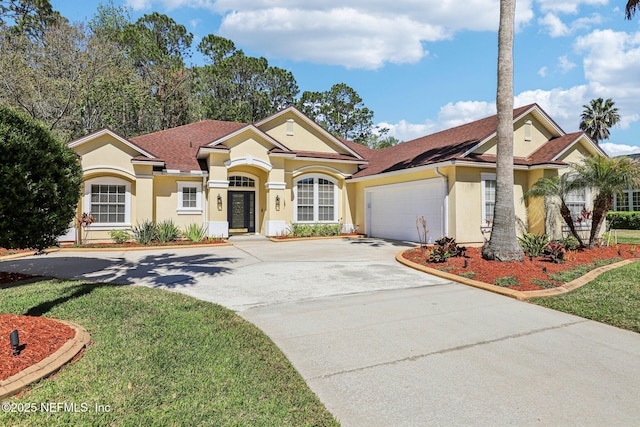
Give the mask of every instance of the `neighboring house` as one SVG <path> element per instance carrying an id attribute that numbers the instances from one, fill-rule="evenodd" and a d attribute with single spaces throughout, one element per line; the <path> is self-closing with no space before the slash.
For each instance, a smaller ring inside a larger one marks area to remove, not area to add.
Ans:
<path id="1" fill-rule="evenodd" d="M 614 200 L 614 204 L 613 211 L 640 211 L 640 189 L 636 188 L 637 189 L 630 189 L 623 191 L 621 195 L 615 195 Z M 640 161 L 640 153 L 620 157 L 628 157 L 633 160 Z"/>
<path id="2" fill-rule="evenodd" d="M 495 201 L 496 118 L 490 117 L 377 151 L 333 136 L 294 107 L 289 107 L 257 123 L 247 124 L 207 120 L 126 140 L 107 128 L 68 143 L 80 156 L 84 174 L 84 195 L 79 203 L 78 212 L 90 212 L 97 221 L 87 228 L 89 240 L 108 240 L 111 229 L 128 229 L 145 220 L 160 221 L 171 219 L 180 227 L 191 223 L 206 224 L 210 236 L 226 236 L 236 233 L 256 233 L 269 236 L 285 233 L 290 223 L 341 223 L 344 231 L 355 231 L 376 237 L 417 241 L 416 217 L 426 217 L 430 241 L 447 234 L 464 243 L 483 242 L 481 227 L 489 225 L 492 218 Z M 570 163 L 579 161 L 586 156 L 605 155 L 583 132 L 567 134 L 535 103 L 514 110 L 514 149 L 516 214 L 532 232 L 542 232 L 549 228 L 543 200 L 522 201 L 522 194 L 540 178 L 553 176 L 566 171 Z M 575 205 L 589 204 L 587 193 L 575 194 Z"/>

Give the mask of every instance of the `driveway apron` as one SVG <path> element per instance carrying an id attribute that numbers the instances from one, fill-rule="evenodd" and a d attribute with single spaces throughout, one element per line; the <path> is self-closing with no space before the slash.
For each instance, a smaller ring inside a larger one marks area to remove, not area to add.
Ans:
<path id="1" fill-rule="evenodd" d="M 229 307 L 263 330 L 282 350 L 328 408 L 346 426 L 415 426 L 450 425 L 623 426 L 638 425 L 640 410 L 640 335 L 441 279 L 400 266 L 393 257 L 405 244 L 371 239 L 275 243 L 252 240 L 237 240 L 233 247 L 127 252 L 58 253 L 0 263 L 0 270 L 170 289 Z"/>

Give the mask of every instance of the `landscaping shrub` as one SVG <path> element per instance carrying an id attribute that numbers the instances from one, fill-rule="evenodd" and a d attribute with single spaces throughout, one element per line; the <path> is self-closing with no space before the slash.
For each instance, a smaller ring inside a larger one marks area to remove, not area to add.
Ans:
<path id="1" fill-rule="evenodd" d="M 290 233 L 287 233 L 294 237 L 302 237 L 325 236 L 339 236 L 341 233 L 341 224 L 322 224 L 318 223 L 312 224 L 306 224 L 292 223 L 289 228 L 290 228 Z"/>
<path id="2" fill-rule="evenodd" d="M 543 254 L 546 258 L 554 263 L 562 263 L 566 254 L 566 249 L 563 243 L 553 241 L 548 244 L 544 250 Z"/>
<path id="3" fill-rule="evenodd" d="M 111 230 L 109 234 L 110 234 L 111 239 L 117 244 L 121 244 L 129 242 L 131 240 L 131 236 L 127 230 Z"/>
<path id="4" fill-rule="evenodd" d="M 437 239 L 433 247 L 430 252 L 429 257 L 429 262 L 439 263 L 446 262 L 447 258 L 453 257 L 464 256 L 466 252 L 466 247 L 460 246 L 456 243 L 454 238 L 446 237 L 447 236 Z"/>
<path id="5" fill-rule="evenodd" d="M 164 243 L 178 240 L 181 236 L 181 233 L 178 227 L 174 224 L 172 220 L 166 220 L 156 225 L 156 232 L 157 238 L 160 242 Z"/>
<path id="6" fill-rule="evenodd" d="M 570 251 L 574 251 L 580 248 L 580 243 L 574 236 L 570 235 L 561 240 L 564 245 L 566 250 Z"/>
<path id="7" fill-rule="evenodd" d="M 136 225 L 132 230 L 133 234 L 133 238 L 136 243 L 145 245 L 149 244 L 153 240 L 157 238 L 156 231 L 157 231 L 155 223 L 149 220 L 145 220 L 145 221 Z"/>
<path id="8" fill-rule="evenodd" d="M 640 230 L 640 212 L 608 212 L 606 219 L 609 229 L 621 229 L 636 230 Z"/>
<path id="9" fill-rule="evenodd" d="M 184 228 L 183 234 L 187 239 L 193 242 L 199 242 L 203 240 L 207 237 L 207 231 L 208 233 L 207 226 L 204 224 L 200 225 L 193 223 Z"/>
<path id="10" fill-rule="evenodd" d="M 546 234 L 541 235 L 532 233 L 525 233 L 524 235 L 518 238 L 520 245 L 525 253 L 531 257 L 537 257 L 541 255 L 544 250 L 547 246 L 550 240 Z"/>

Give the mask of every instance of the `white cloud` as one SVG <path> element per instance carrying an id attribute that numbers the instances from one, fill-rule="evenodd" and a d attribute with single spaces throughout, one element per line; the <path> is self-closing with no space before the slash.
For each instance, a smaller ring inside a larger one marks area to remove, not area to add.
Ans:
<path id="1" fill-rule="evenodd" d="M 580 5 L 601 6 L 607 5 L 608 1 L 609 0 L 538 0 L 538 4 L 543 12 L 553 12 L 574 14 L 578 12 Z"/>
<path id="2" fill-rule="evenodd" d="M 544 78 L 545 77 L 547 76 L 548 68 L 545 66 L 544 65 L 537 73 L 537 74 Z"/>
<path id="3" fill-rule="evenodd" d="M 424 43 L 450 39 L 457 31 L 496 31 L 498 27 L 499 9 L 499 0 L 468 0 L 462 9 L 459 4 L 450 0 L 399 0 L 392 2 L 385 0 L 328 0 L 321 2 L 312 2 L 305 0 L 128 0 L 128 4 L 137 10 L 158 5 L 169 11 L 180 7 L 205 8 L 223 17 L 218 34 L 231 39 L 239 46 L 274 58 L 289 59 L 354 68 L 377 69 L 388 63 L 416 63 L 428 54 Z M 532 0 L 519 0 L 516 11 L 516 24 L 519 29 L 533 19 Z"/>
<path id="4" fill-rule="evenodd" d="M 420 124 L 415 124 L 409 123 L 405 120 L 400 120 L 399 122 L 394 124 L 386 122 L 381 122 L 377 124 L 378 127 L 389 129 L 388 136 L 392 136 L 397 138 L 402 141 L 407 141 L 426 135 L 436 132 L 440 129 L 437 124 L 429 120 L 426 121 Z"/>
<path id="5" fill-rule="evenodd" d="M 570 61 L 566 55 L 558 58 L 558 65 L 562 73 L 566 73 L 576 67 L 576 64 Z"/>
<path id="6" fill-rule="evenodd" d="M 549 12 L 543 17 L 538 19 L 538 23 L 542 28 L 542 32 L 548 34 L 552 37 L 556 37 L 567 36 L 572 34 L 579 30 L 587 30 L 596 24 L 600 24 L 602 21 L 601 15 L 593 14 L 588 17 L 584 17 L 574 20 L 568 25 L 563 22 L 556 13 Z"/>
<path id="7" fill-rule="evenodd" d="M 617 144 L 609 142 L 605 142 L 599 144 L 602 149 L 610 156 L 614 156 L 625 155 L 629 154 L 640 153 L 640 146 L 633 146 L 621 144 Z"/>
<path id="8" fill-rule="evenodd" d="M 569 28 L 562 22 L 558 16 L 552 13 L 548 13 L 542 18 L 538 19 L 539 26 L 542 26 L 551 37 L 567 36 L 570 32 Z"/>

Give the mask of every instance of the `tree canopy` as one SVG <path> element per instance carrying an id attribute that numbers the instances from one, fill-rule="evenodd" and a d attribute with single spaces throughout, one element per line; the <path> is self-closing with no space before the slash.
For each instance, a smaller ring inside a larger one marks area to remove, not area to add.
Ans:
<path id="1" fill-rule="evenodd" d="M 601 141 L 609 138 L 610 134 L 609 129 L 620 121 L 620 116 L 614 102 L 610 99 L 597 98 L 590 101 L 589 105 L 583 105 L 583 111 L 579 126 L 581 130 L 585 131 L 593 141 L 597 144 Z"/>
<path id="2" fill-rule="evenodd" d="M 61 139 L 70 140 L 107 126 L 127 138 L 206 119 L 254 123 L 290 105 L 296 105 L 336 136 L 374 145 L 393 144 L 395 140 L 374 141 L 373 112 L 364 106 L 363 101 L 353 88 L 341 82 L 325 92 L 306 92 L 299 98 L 299 87 L 291 71 L 269 65 L 266 58 L 248 56 L 230 40 L 216 35 L 208 35 L 194 48 L 206 58 L 206 65 L 189 65 L 193 50 L 193 35 L 183 26 L 164 14 L 153 12 L 132 22 L 128 8 L 110 3 L 98 5 L 97 13 L 85 24 L 71 24 L 52 9 L 48 0 L 0 0 L 0 98 L 0 103 L 13 107 L 42 122 Z"/>
<path id="3" fill-rule="evenodd" d="M 41 124 L 23 114 L 0 104 L 0 247 L 11 248 L 29 248 L 42 249 L 56 244 L 58 237 L 66 232 L 72 222 L 80 195 L 82 176 L 82 169 L 75 153 L 55 137 Z"/>

